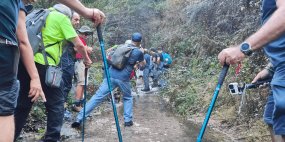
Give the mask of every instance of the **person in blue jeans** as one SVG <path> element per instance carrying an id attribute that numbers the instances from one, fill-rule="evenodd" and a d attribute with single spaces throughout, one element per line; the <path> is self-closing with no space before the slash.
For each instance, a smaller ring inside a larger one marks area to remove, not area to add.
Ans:
<path id="1" fill-rule="evenodd" d="M 72 87 L 72 79 L 74 75 L 74 67 L 76 59 L 75 60 L 76 53 L 74 50 L 74 45 L 70 42 L 66 42 L 68 43 L 64 45 L 65 50 L 61 58 L 59 65 L 62 69 L 63 73 L 62 75 L 62 79 L 64 83 L 64 105 L 65 110 L 64 117 L 65 118 L 69 119 L 73 119 L 73 117 L 69 115 L 71 114 L 66 107 L 66 103 L 68 98 L 68 95 Z M 78 27 L 80 20 L 80 16 L 75 12 L 73 12 L 71 19 L 71 23 L 73 27 L 74 28 Z"/>
<path id="2" fill-rule="evenodd" d="M 142 43 L 142 35 L 139 33 L 134 33 L 132 36 L 132 44 L 129 44 L 130 46 L 137 47 L 137 48 L 133 50 L 129 58 L 127 65 L 121 70 L 115 68 L 115 67 L 111 66 L 109 70 L 111 82 L 111 86 L 113 90 L 117 87 L 119 87 L 120 88 L 123 94 L 124 113 L 123 115 L 125 123 L 125 127 L 129 127 L 133 125 L 132 119 L 133 113 L 132 111 L 133 107 L 133 96 L 131 95 L 131 91 L 130 76 L 132 72 L 137 61 L 139 61 L 143 67 L 144 65 L 145 67 L 146 63 L 143 53 L 139 48 L 141 43 Z M 86 107 L 86 113 L 85 117 L 89 116 L 96 106 L 98 106 L 102 101 L 109 93 L 108 84 L 107 79 L 104 79 L 104 80 L 100 87 L 97 91 L 96 94 L 92 96 L 92 97 L 84 107 Z M 80 126 L 84 116 L 83 115 L 83 110 L 85 109 L 82 109 L 77 116 L 76 120 L 72 123 L 71 127 L 75 128 Z"/>
<path id="3" fill-rule="evenodd" d="M 142 89 L 140 90 L 143 91 L 150 91 L 149 82 L 149 77 L 151 66 L 150 67 L 150 62 L 151 58 L 150 60 L 150 55 L 149 55 L 147 50 L 144 50 L 144 58 L 146 62 L 146 66 L 141 68 L 144 70 L 143 71 L 143 76 L 144 86 L 146 86 Z"/>
<path id="4" fill-rule="evenodd" d="M 285 20 L 284 16 L 285 2 L 284 0 L 263 0 L 262 9 L 262 27 L 242 43 L 238 46 L 230 47 L 223 50 L 219 53 L 218 58 L 221 65 L 224 66 L 225 62 L 227 64 L 236 65 L 242 61 L 253 52 L 258 49 L 264 47 L 264 51 L 270 58 L 270 62 L 269 68 L 275 71 L 271 83 L 271 89 L 273 94 L 271 98 L 270 96 L 266 107 L 271 111 L 269 121 L 265 118 L 265 123 L 272 124 L 274 133 L 275 134 L 271 133 L 272 137 L 272 141 L 281 141 L 276 139 L 275 140 L 275 135 L 282 136 L 283 142 L 285 139 L 285 76 L 285 33 L 284 35 L 285 28 L 284 24 Z M 258 74 L 259 77 L 262 73 L 262 72 Z"/>

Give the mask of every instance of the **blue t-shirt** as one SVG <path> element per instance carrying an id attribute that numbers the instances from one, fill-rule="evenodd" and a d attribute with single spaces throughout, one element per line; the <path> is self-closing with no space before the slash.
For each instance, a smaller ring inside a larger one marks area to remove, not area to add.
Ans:
<path id="1" fill-rule="evenodd" d="M 21 0 L 4 0 L 0 1 L 0 28 L 1 26 L 0 33 L 0 37 L 11 41 L 16 44 L 17 44 L 16 30 L 17 28 L 19 12 L 20 8 L 26 11 L 26 10 Z"/>
<path id="2" fill-rule="evenodd" d="M 275 85 L 278 85 L 285 86 L 285 34 L 284 34 L 279 37 L 279 38 L 265 46 L 264 45 L 264 49 L 266 53 L 270 58 L 270 60 L 274 67 L 275 71 L 275 73 L 273 79 L 271 83 Z M 263 11 L 262 20 L 262 24 L 263 26 L 266 22 L 272 15 L 276 10 L 277 9 L 276 0 L 263 0 L 263 4 L 262 7 Z"/>
<path id="3" fill-rule="evenodd" d="M 142 71 L 144 69 L 150 69 L 150 55 L 149 54 L 145 54 L 144 57 L 144 61 L 145 59 L 146 63 L 145 67 L 141 67 Z"/>
<path id="4" fill-rule="evenodd" d="M 130 76 L 134 68 L 134 66 L 138 60 L 140 62 L 144 61 L 144 56 L 141 50 L 137 48 L 138 49 L 134 49 L 131 54 L 129 58 L 128 64 L 123 68 L 125 69 L 119 70 L 111 66 L 109 70 L 110 76 L 112 78 L 119 79 L 125 81 L 130 81 Z M 130 45 L 133 46 L 135 45 Z"/>

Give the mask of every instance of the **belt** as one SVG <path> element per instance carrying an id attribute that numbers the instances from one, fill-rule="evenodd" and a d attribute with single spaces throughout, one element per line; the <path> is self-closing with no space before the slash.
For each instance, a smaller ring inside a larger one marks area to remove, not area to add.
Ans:
<path id="1" fill-rule="evenodd" d="M 0 44 L 3 44 L 16 46 L 18 45 L 16 44 L 11 41 L 7 39 L 5 39 L 1 37 L 0 38 Z"/>

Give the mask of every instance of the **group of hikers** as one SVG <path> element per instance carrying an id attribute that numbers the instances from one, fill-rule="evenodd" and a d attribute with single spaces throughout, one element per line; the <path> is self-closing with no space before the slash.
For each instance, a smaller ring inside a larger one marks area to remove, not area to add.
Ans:
<path id="1" fill-rule="evenodd" d="M 87 46 L 85 40 L 94 32 L 87 26 L 83 26 L 76 32 L 75 28 L 79 25 L 80 15 L 93 22 L 95 27 L 104 23 L 105 17 L 104 13 L 97 9 L 87 8 L 77 0 L 57 0 L 63 4 L 58 4 L 48 9 L 48 14 L 43 25 L 38 33 L 35 33 L 40 43 L 37 43 L 40 49 L 34 53 L 34 46 L 30 46 L 36 40 L 30 39 L 29 28 L 44 18 L 39 16 L 37 20 L 27 22 L 26 18 L 31 14 L 37 15 L 41 12 L 35 13 L 24 5 L 37 1 L 35 0 L 1 0 L 0 5 L 0 101 L 0 142 L 12 142 L 19 136 L 34 102 L 40 95 L 44 102 L 47 110 L 47 130 L 45 136 L 44 142 L 57 142 L 60 138 L 60 133 L 63 122 L 64 113 L 67 111 L 66 106 L 67 97 L 72 86 L 72 80 L 75 74 L 77 83 L 73 110 L 79 112 L 71 127 L 79 127 L 83 119 L 83 110 L 81 107 L 86 107 L 86 118 L 102 100 L 108 96 L 109 92 L 108 83 L 106 77 L 100 87 L 85 106 L 83 106 L 83 95 L 85 83 L 85 70 L 91 66 L 90 54 L 92 53 L 92 48 Z M 271 90 L 265 110 L 264 115 L 264 122 L 267 123 L 271 135 L 272 141 L 285 141 L 285 95 L 283 94 L 285 91 L 285 58 L 285 19 L 284 15 L 285 9 L 285 0 L 263 0 L 263 6 L 262 27 L 255 33 L 238 46 L 227 48 L 221 51 L 218 57 L 220 64 L 234 65 L 239 63 L 249 56 L 256 50 L 263 47 L 266 53 L 270 58 L 270 63 L 254 78 L 253 83 L 270 78 L 273 78 L 270 86 Z M 127 43 L 115 47 L 111 55 L 117 54 L 116 50 L 127 49 L 131 49 L 125 62 L 124 66 L 110 65 L 109 69 L 111 85 L 112 89 L 119 87 L 123 95 L 124 115 L 125 127 L 133 126 L 133 98 L 131 92 L 130 76 L 136 68 L 143 71 L 144 88 L 141 91 L 150 91 L 149 77 L 153 77 L 154 82 L 152 87 L 159 87 L 158 82 L 161 78 L 160 73 L 165 72 L 171 63 L 171 59 L 169 55 L 163 52 L 161 47 L 155 49 L 151 47 L 150 51 L 152 58 L 148 55 L 148 51 L 140 47 L 143 39 L 141 33 L 134 33 L 131 38 Z M 165 86 L 167 82 L 160 81 L 161 87 Z M 111 56 L 110 61 L 116 56 Z"/>

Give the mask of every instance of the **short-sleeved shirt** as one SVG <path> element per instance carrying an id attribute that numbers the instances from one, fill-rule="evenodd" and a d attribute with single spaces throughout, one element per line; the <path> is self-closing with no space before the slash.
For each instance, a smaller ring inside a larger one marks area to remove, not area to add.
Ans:
<path id="1" fill-rule="evenodd" d="M 1 1 L 0 2 L 0 28 L 1 26 L 0 33 L 0 37 L 11 41 L 15 44 L 18 45 L 18 43 L 16 35 L 16 31 L 18 22 L 19 12 L 20 9 L 25 11 L 26 12 L 24 5 L 21 0 L 3 0 Z"/>
<path id="2" fill-rule="evenodd" d="M 160 60 L 161 62 L 164 61 L 163 56 L 163 52 L 162 52 L 158 54 L 158 57 L 160 57 Z"/>
<path id="3" fill-rule="evenodd" d="M 145 67 L 141 67 L 142 70 L 146 69 L 150 69 L 150 55 L 149 54 L 145 54 L 144 57 L 144 61 L 145 59 L 146 63 Z"/>
<path id="4" fill-rule="evenodd" d="M 270 58 L 270 60 L 273 65 L 275 70 L 275 74 L 271 83 L 271 84 L 285 86 L 285 33 L 283 33 L 279 38 L 265 46 L 264 45 L 264 49 L 266 53 Z M 263 4 L 262 7 L 263 11 L 262 20 L 262 24 L 263 26 L 266 22 L 272 15 L 277 9 L 276 0 L 263 0 Z"/>
<path id="5" fill-rule="evenodd" d="M 157 55 L 158 54 L 154 53 L 152 55 L 152 60 L 155 59 L 155 64 L 157 61 Z"/>
<path id="6" fill-rule="evenodd" d="M 79 59 L 84 57 L 79 54 L 81 53 L 76 52 L 76 59 Z M 82 42 L 85 47 L 87 45 L 84 39 L 79 36 L 78 36 Z M 90 55 L 87 56 L 90 58 Z"/>
<path id="7" fill-rule="evenodd" d="M 45 49 L 45 51 L 53 58 L 47 57 L 49 65 L 58 65 L 60 61 L 60 57 L 62 56 L 62 41 L 65 39 L 69 40 L 78 36 L 75 31 L 71 23 L 69 18 L 65 15 L 56 11 L 51 11 L 49 15 L 46 20 L 46 26 L 42 28 L 42 36 L 44 43 L 45 47 L 46 46 L 56 43 L 57 42 L 59 43 Z M 36 53 L 34 57 L 35 62 L 39 63 L 40 64 L 45 65 L 44 59 L 42 53 Z M 52 8 L 50 8 L 50 10 L 55 10 Z"/>
<path id="8" fill-rule="evenodd" d="M 129 58 L 128 63 L 122 70 L 117 69 L 111 66 L 109 70 L 110 74 L 110 77 L 117 79 L 119 79 L 125 81 L 130 81 L 130 75 L 131 75 L 134 68 L 134 66 L 138 60 L 140 62 L 144 61 L 144 57 L 143 53 L 140 49 L 136 48 L 138 49 L 134 49 L 131 54 Z M 134 45 L 130 44 L 130 46 L 134 46 L 135 47 Z"/>

